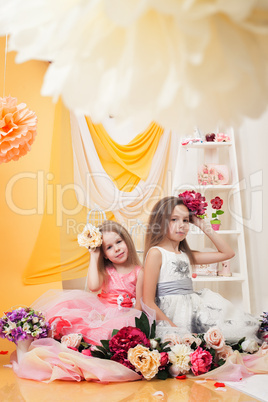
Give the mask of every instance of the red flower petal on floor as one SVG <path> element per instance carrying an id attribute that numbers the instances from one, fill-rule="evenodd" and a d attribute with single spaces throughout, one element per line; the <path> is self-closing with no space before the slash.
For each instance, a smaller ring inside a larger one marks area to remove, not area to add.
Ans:
<path id="1" fill-rule="evenodd" d="M 223 383 L 217 382 L 213 385 L 216 387 L 225 387 L 225 384 Z"/>
<path id="2" fill-rule="evenodd" d="M 0 355 L 4 355 L 8 354 L 8 351 L 0 351 Z"/>
<path id="3" fill-rule="evenodd" d="M 183 380 L 187 378 L 186 375 L 180 375 L 176 376 L 176 379 Z"/>
<path id="4" fill-rule="evenodd" d="M 196 275 L 198 274 L 194 273 L 192 274 L 192 278 L 196 278 L 198 276 Z"/>

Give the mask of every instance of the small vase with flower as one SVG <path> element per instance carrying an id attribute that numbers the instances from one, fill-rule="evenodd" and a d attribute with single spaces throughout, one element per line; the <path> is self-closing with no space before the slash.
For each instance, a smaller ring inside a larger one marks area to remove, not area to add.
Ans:
<path id="1" fill-rule="evenodd" d="M 212 208 L 215 209 L 215 212 L 212 212 L 212 220 L 210 220 L 211 225 L 214 231 L 215 229 L 215 231 L 219 230 L 221 224 L 221 220 L 218 217 L 218 216 L 223 214 L 224 212 L 221 208 L 223 204 L 223 200 L 220 197 L 216 196 L 215 198 L 210 201 L 212 205 Z"/>

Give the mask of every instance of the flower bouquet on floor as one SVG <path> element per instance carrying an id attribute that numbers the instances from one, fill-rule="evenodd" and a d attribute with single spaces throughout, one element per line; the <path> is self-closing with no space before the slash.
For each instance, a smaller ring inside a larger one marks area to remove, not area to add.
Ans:
<path id="1" fill-rule="evenodd" d="M 17 356 L 19 360 L 22 355 L 27 351 L 29 347 L 31 342 L 36 339 L 44 338 L 48 337 L 50 329 L 50 325 L 46 320 L 43 314 L 28 307 L 24 308 L 20 307 L 13 310 L 5 313 L 3 317 L 0 320 L 0 337 L 5 338 L 13 342 L 17 345 Z"/>
<path id="2" fill-rule="evenodd" d="M 150 326 L 149 321 L 146 315 L 142 313 L 141 317 L 136 319 L 136 327 L 128 326 L 119 330 L 114 330 L 111 339 L 101 341 L 101 345 L 91 345 L 83 341 L 82 334 L 72 334 L 63 336 L 60 341 L 67 347 L 88 356 L 115 361 L 138 373 L 143 378 L 150 381 L 152 378 L 165 379 L 169 377 L 183 378 L 187 375 L 192 375 L 196 376 L 204 374 L 217 368 L 225 364 L 226 360 L 237 350 L 243 352 L 252 353 L 252 347 L 247 351 L 245 345 L 241 346 L 243 342 L 248 341 L 243 338 L 236 344 L 232 345 L 226 343 L 221 331 L 216 327 L 211 328 L 204 334 L 187 334 L 181 337 L 174 333 L 167 334 L 161 339 L 155 337 L 155 322 Z M 256 352 L 259 348 L 258 344 L 256 350 L 254 346 Z"/>

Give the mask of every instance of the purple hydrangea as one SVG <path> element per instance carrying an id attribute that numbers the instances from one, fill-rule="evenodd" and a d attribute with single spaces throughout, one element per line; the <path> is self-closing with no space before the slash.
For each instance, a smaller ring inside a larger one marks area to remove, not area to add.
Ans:
<path id="1" fill-rule="evenodd" d="M 16 343 L 21 340 L 29 338 L 35 339 L 47 337 L 50 329 L 50 324 L 46 322 L 43 314 L 34 310 L 30 308 L 20 308 L 6 313 L 0 320 L 0 337 L 5 338 Z"/>

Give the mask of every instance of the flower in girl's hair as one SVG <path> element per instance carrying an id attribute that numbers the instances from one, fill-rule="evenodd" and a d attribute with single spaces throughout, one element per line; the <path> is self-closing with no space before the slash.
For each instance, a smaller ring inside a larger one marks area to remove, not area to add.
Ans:
<path id="1" fill-rule="evenodd" d="M 100 247 L 102 243 L 102 235 L 99 229 L 100 228 L 97 228 L 91 224 L 86 224 L 81 234 L 78 234 L 78 243 L 81 247 L 85 247 L 87 248 L 91 251 L 95 251 L 97 247 Z"/>
<path id="2" fill-rule="evenodd" d="M 182 200 L 184 204 L 192 213 L 198 217 L 203 218 L 204 218 L 204 213 L 205 215 L 207 205 L 205 197 L 198 193 L 193 190 L 191 191 L 186 191 L 182 193 L 181 193 L 177 196 Z"/>

